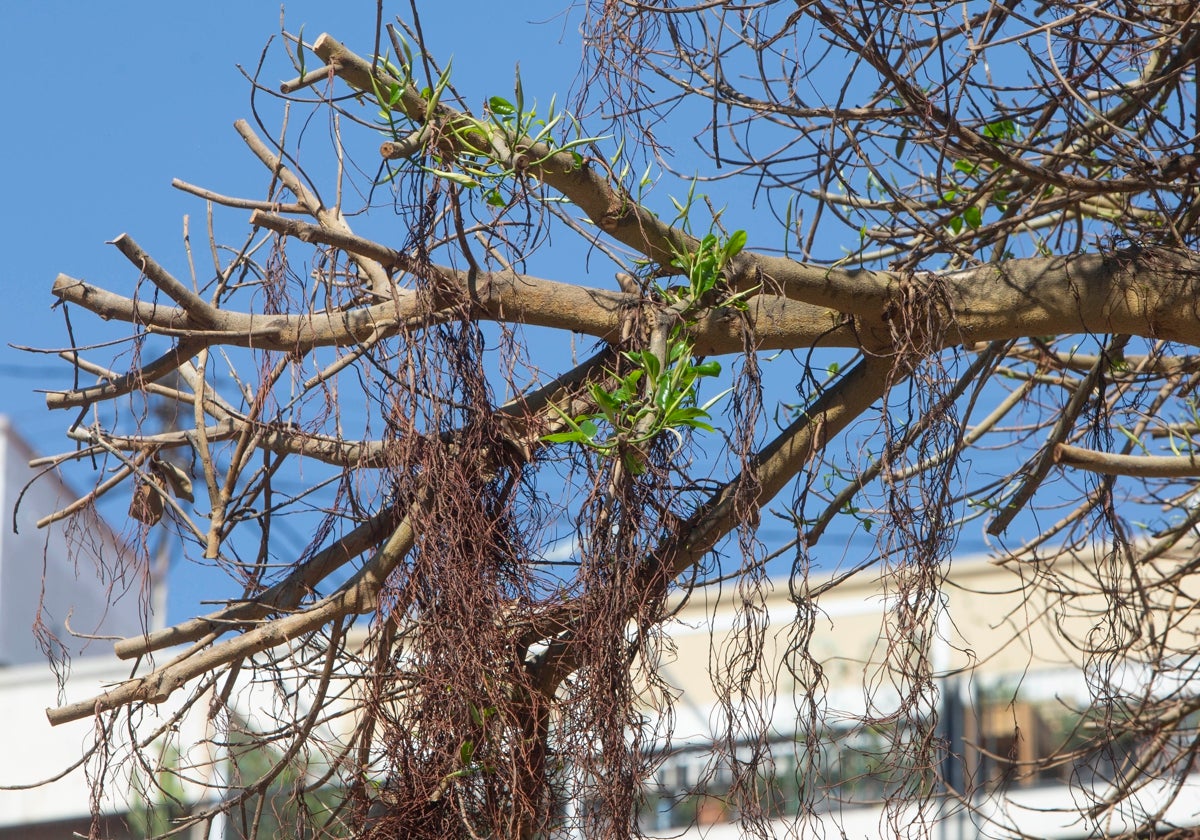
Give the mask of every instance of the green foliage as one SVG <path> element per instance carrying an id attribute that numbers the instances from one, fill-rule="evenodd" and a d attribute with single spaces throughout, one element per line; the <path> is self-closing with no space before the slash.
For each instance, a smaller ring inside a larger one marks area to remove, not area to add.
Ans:
<path id="1" fill-rule="evenodd" d="M 252 732 L 231 734 L 230 751 L 235 783 L 242 788 L 260 785 L 269 778 L 265 788 L 250 798 L 241 813 L 253 813 L 262 799 L 262 813 L 257 822 L 257 837 L 313 837 L 330 838 L 347 836 L 344 827 L 335 816 L 345 793 L 332 787 L 309 789 L 311 779 L 301 766 L 289 761 L 281 770 L 276 767 L 285 754 L 271 745 L 260 743 Z M 250 826 L 242 824 L 236 816 L 231 815 L 231 827 L 237 836 L 250 836 Z"/>
<path id="2" fill-rule="evenodd" d="M 665 431 L 682 439 L 682 429 L 712 432 L 710 409 L 728 393 L 728 389 L 700 405 L 697 397 L 702 379 L 720 376 L 721 366 L 716 360 L 700 361 L 694 358 L 692 342 L 686 331 L 690 313 L 705 305 L 721 285 L 723 268 L 746 246 L 747 232 L 739 230 L 723 240 L 711 233 L 704 236 L 693 252 L 676 254 L 670 263 L 687 277 L 687 287 L 674 288 L 655 287 L 659 297 L 676 308 L 678 320 L 670 331 L 664 359 L 648 349 L 623 352 L 623 372 L 609 371 L 617 384 L 610 389 L 594 383 L 589 390 L 597 410 L 574 418 L 559 409 L 558 413 L 568 430 L 543 436 L 547 443 L 577 443 L 605 456 L 620 456 L 635 475 L 643 469 L 638 450 Z M 744 291 L 720 301 L 727 306 L 744 306 Z"/>
<path id="3" fill-rule="evenodd" d="M 176 820 L 187 815 L 189 811 L 179 773 L 180 758 L 178 749 L 169 745 L 160 747 L 158 765 L 149 780 L 136 770 L 130 783 L 135 796 L 127 818 L 129 827 L 133 836 L 154 837 L 167 832 Z"/>
<path id="4" fill-rule="evenodd" d="M 420 94 L 425 104 L 424 113 L 416 120 L 406 115 L 402 105 L 404 94 L 414 84 L 411 76 L 412 56 L 403 40 L 400 47 L 406 51 L 407 61 L 398 67 L 385 57 L 379 61 L 395 81 L 382 87 L 376 79 L 372 80 L 381 130 L 394 140 L 401 141 L 416 132 L 423 136 L 430 136 L 432 126 L 451 141 L 452 154 L 446 154 L 444 146 L 432 146 L 427 149 L 432 165 L 421 164 L 421 168 L 434 177 L 466 190 L 479 190 L 487 205 L 503 208 L 507 203 L 501 188 L 560 153 L 569 153 L 573 167 L 582 167 L 584 159 L 577 149 L 603 138 L 585 136 L 574 117 L 556 108 L 556 100 L 552 96 L 546 115 L 539 116 L 536 103 L 527 107 L 520 75 L 516 77 L 513 101 L 497 95 L 486 100 L 483 119 L 465 115 L 439 123 L 439 107 L 451 78 L 452 62 L 448 63 L 434 84 L 421 89 Z M 400 170 L 393 170 L 383 181 L 392 180 Z M 560 134 L 573 138 L 564 142 L 559 139 Z"/>
<path id="5" fill-rule="evenodd" d="M 717 361 L 696 361 L 686 329 L 692 312 L 715 303 L 723 282 L 723 269 L 745 248 L 747 233 L 740 229 L 724 239 L 709 231 L 692 251 L 677 253 L 669 264 L 687 278 L 686 288 L 654 286 L 660 300 L 674 308 L 677 321 L 672 327 L 663 358 L 648 350 L 623 353 L 621 370 L 608 372 L 617 382 L 610 390 L 597 384 L 590 388 L 596 411 L 575 417 L 559 412 L 568 429 L 545 436 L 549 443 L 578 443 L 608 457 L 620 453 L 632 471 L 641 471 L 639 449 L 665 431 L 680 436 L 683 429 L 711 431 L 709 410 L 725 393 L 699 405 L 698 392 L 701 380 L 721 374 Z M 419 164 L 429 174 L 465 191 L 478 191 L 486 205 L 507 207 L 506 188 L 563 151 L 570 153 L 574 167 L 584 165 L 578 148 L 602 138 L 584 137 L 575 118 L 557 108 L 553 97 L 543 117 L 535 104 L 527 104 L 520 75 L 516 77 L 512 99 L 497 95 L 487 98 L 482 118 L 466 116 L 439 123 L 439 104 L 449 85 L 451 66 L 449 62 L 434 84 L 421 90 L 425 113 L 415 120 L 406 115 L 401 102 L 412 84 L 412 53 L 402 40 L 397 48 L 406 54 L 399 67 L 384 57 L 379 62 L 396 81 L 374 89 L 382 130 L 398 141 L 433 127 L 451 143 L 421 146 L 431 162 Z M 696 197 L 694 182 L 684 202 L 672 199 L 684 228 Z M 751 289 L 720 299 L 723 306 L 743 307 Z M 648 168 L 638 184 L 639 195 L 654 183 Z M 620 148 L 613 159 L 614 164 L 621 156 Z M 561 134 L 574 139 L 560 141 Z"/>
<path id="6" fill-rule="evenodd" d="M 990 123 L 984 126 L 981 133 L 986 137 L 993 140 L 1006 141 L 1010 141 L 1018 139 L 1020 135 L 1019 129 L 1016 123 L 1011 119 L 1002 119 Z"/>
<path id="7" fill-rule="evenodd" d="M 302 768 L 290 763 L 281 769 L 276 766 L 284 754 L 274 747 L 259 743 L 251 732 L 231 732 L 228 763 L 224 772 L 232 773 L 231 788 L 238 790 L 265 783 L 265 789 L 253 794 L 240 811 L 240 815 L 253 814 L 262 800 L 262 813 L 257 822 L 257 837 L 332 837 L 347 836 L 343 827 L 333 816 L 344 795 L 330 786 L 308 791 L 308 779 Z M 134 798 L 127 818 L 132 837 L 160 837 L 176 828 L 177 821 L 190 815 L 194 796 L 186 794 L 183 785 L 183 763 L 178 748 L 168 744 L 160 747 L 157 764 L 149 778 L 135 770 L 131 782 Z M 251 836 L 249 828 L 231 814 L 230 836 Z"/>
<path id="8" fill-rule="evenodd" d="M 978 195 L 977 188 L 984 180 L 996 174 L 1005 175 L 1006 168 L 963 158 L 955 161 L 952 167 L 952 178 L 956 186 L 942 193 L 939 203 L 945 207 L 954 207 L 961 205 L 961 209 L 946 220 L 946 228 L 954 235 L 960 234 L 964 229 L 977 230 L 982 226 L 986 208 L 990 205 L 1002 213 L 1006 212 L 1011 196 L 1007 189 L 995 189 L 990 194 Z M 1003 119 L 988 123 L 980 131 L 983 136 L 995 142 L 1011 142 L 1019 139 L 1021 135 L 1019 126 L 1012 119 Z"/>
<path id="9" fill-rule="evenodd" d="M 737 230 L 724 243 L 711 233 L 704 236 L 694 252 L 678 255 L 671 261 L 671 265 L 682 270 L 689 281 L 688 289 L 680 293 L 659 287 L 659 293 L 668 300 L 694 306 L 706 303 L 712 293 L 722 281 L 722 270 L 745 246 L 748 237 L 744 230 Z M 728 298 L 723 303 L 728 306 L 732 299 Z M 737 297 L 740 302 L 744 294 Z"/>
<path id="10" fill-rule="evenodd" d="M 574 418 L 560 411 L 560 417 L 568 427 L 567 431 L 546 435 L 543 440 L 553 443 L 579 443 L 605 455 L 611 455 L 626 447 L 645 444 L 664 431 L 675 432 L 684 428 L 711 431 L 709 409 L 728 392 L 720 394 L 701 405 L 697 404 L 698 387 L 702 378 L 719 376 L 721 369 L 719 362 L 712 360 L 697 363 L 691 356 L 688 342 L 682 340 L 669 344 L 669 357 L 665 366 L 649 349 L 621 354 L 633 367 L 623 376 L 618 376 L 618 386 L 609 390 L 597 384 L 591 385 L 590 393 L 597 406 L 597 411 Z M 613 433 L 605 437 L 596 421 L 602 421 Z"/>

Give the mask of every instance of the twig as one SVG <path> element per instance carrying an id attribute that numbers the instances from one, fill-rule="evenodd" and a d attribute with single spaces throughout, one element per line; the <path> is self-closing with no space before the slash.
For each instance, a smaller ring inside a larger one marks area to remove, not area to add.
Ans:
<path id="1" fill-rule="evenodd" d="M 306 208 L 301 204 L 238 198 L 224 195 L 190 184 L 177 178 L 172 180 L 171 185 L 175 188 L 188 193 L 223 206 L 239 209 L 262 210 L 279 213 L 301 213 L 306 212 Z"/>

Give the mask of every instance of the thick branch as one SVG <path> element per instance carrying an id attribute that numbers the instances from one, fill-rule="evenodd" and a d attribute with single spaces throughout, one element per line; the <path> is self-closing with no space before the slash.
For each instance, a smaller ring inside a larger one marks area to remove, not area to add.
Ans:
<path id="1" fill-rule="evenodd" d="M 1198 315 L 1200 257 L 1188 254 L 1164 255 L 1157 253 L 1111 258 L 1097 255 L 1008 261 L 941 276 L 923 275 L 916 279 L 938 284 L 946 326 L 974 341 L 1003 340 L 1020 336 L 1069 332 L 1117 332 L 1200 343 L 1200 319 Z M 500 161 L 509 167 L 524 163 L 540 180 L 573 201 L 602 231 L 660 263 L 667 263 L 678 252 L 694 248 L 694 241 L 611 187 L 607 177 L 589 166 L 576 167 L 569 153 L 517 141 L 512 159 Z M 894 314 L 890 308 L 914 280 L 898 273 L 837 269 L 808 265 L 782 258 L 746 253 L 731 265 L 731 283 L 738 289 L 759 285 L 798 301 L 855 315 L 869 331 Z M 327 35 L 321 35 L 313 48 L 350 86 L 371 93 L 373 72 L 381 90 L 398 82 Z M 411 85 L 395 106 L 416 122 L 426 120 L 427 103 Z M 439 118 L 469 124 L 469 117 L 440 104 L 435 111 Z M 1166 268 L 1177 281 L 1166 288 L 1158 287 L 1158 272 Z M 483 149 L 493 145 L 477 138 Z"/>
<path id="2" fill-rule="evenodd" d="M 823 393 L 753 459 L 750 472 L 741 474 L 725 485 L 679 529 L 680 540 L 659 550 L 646 572 L 660 581 L 660 586 L 679 576 L 696 563 L 723 537 L 742 521 L 745 513 L 737 503 L 747 483 L 754 490 L 753 507 L 759 509 L 768 503 L 811 462 L 814 456 L 881 397 L 892 383 L 892 359 L 888 357 L 867 357 Z"/>
<path id="3" fill-rule="evenodd" d="M 320 581 L 349 561 L 378 543 L 386 533 L 396 514 L 389 510 L 376 514 L 293 570 L 286 578 L 248 601 L 237 603 L 201 617 L 194 618 L 175 626 L 118 641 L 114 646 L 115 655 L 123 659 L 132 658 L 171 646 L 195 642 L 210 634 L 221 634 L 241 625 L 258 620 L 276 612 L 292 610 L 313 591 Z"/>
<path id="4" fill-rule="evenodd" d="M 51 290 L 60 299 L 90 309 L 106 319 L 146 324 L 152 332 L 182 336 L 178 350 L 162 370 L 130 373 L 117 382 L 85 389 L 47 394 L 49 408 L 76 407 L 131 391 L 139 381 L 154 381 L 205 347 L 215 344 L 297 353 L 324 346 L 352 346 L 396 334 L 402 327 L 412 329 L 449 317 L 451 313 L 427 312 L 413 291 L 399 290 L 397 299 L 353 310 L 326 310 L 304 315 L 261 315 L 218 310 L 212 327 L 196 329 L 182 309 L 154 305 L 118 295 L 61 274 Z M 548 280 L 509 271 L 480 273 L 470 291 L 473 317 L 554 328 L 612 341 L 620 336 L 623 313 L 640 303 L 634 295 Z M 856 332 L 854 325 L 829 310 L 819 309 L 769 294 L 753 297 L 746 312 L 716 308 L 706 311 L 691 328 L 696 352 L 705 356 L 742 351 L 742 316 L 749 320 L 762 350 L 820 346 L 857 346 L 873 334 L 870 346 L 877 347 L 883 340 L 881 332 Z M 467 292 L 468 274 L 446 267 L 436 269 L 459 284 Z"/>
<path id="5" fill-rule="evenodd" d="M 210 327 L 217 315 L 217 310 L 185 286 L 152 258 L 127 234 L 121 234 L 111 243 L 131 262 L 158 288 L 178 303 L 187 315 L 187 320 L 196 327 Z"/>
<path id="6" fill-rule="evenodd" d="M 500 162 L 516 171 L 526 171 L 568 198 L 600 228 L 614 238 L 661 264 L 669 263 L 674 254 L 693 250 L 697 242 L 684 232 L 665 223 L 622 191 L 613 188 L 607 175 L 588 165 L 579 166 L 569 151 L 556 151 L 544 143 L 534 143 L 527 137 L 512 142 L 487 135 L 482 128 L 468 136 L 475 148 L 494 148 L 502 143 L 508 153 Z M 328 34 L 321 34 L 313 44 L 313 51 L 349 85 L 370 95 L 376 90 L 387 90 L 399 81 L 382 69 L 354 53 Z M 429 111 L 427 102 L 412 85 L 408 85 L 394 108 L 418 123 L 423 123 Z M 474 122 L 470 117 L 439 103 L 432 117 L 466 127 Z"/>
<path id="7" fill-rule="evenodd" d="M 1054 462 L 1060 466 L 1077 468 L 1103 474 L 1131 476 L 1144 479 L 1155 478 L 1187 478 L 1200 477 L 1200 460 L 1194 455 L 1168 456 L 1146 456 L 1126 455 L 1096 451 L 1059 443 L 1053 450 Z"/>
<path id="8" fill-rule="evenodd" d="M 192 323 L 181 309 L 158 307 L 110 293 L 84 282 L 60 274 L 51 291 L 62 300 L 88 308 L 105 318 L 146 324 L 151 332 L 185 336 L 196 348 L 216 344 L 303 354 L 314 347 L 355 345 L 372 338 L 395 334 L 401 327 L 414 328 L 444 319 L 451 313 L 429 312 L 413 291 L 398 290 L 396 298 L 367 307 L 347 310 L 326 310 L 300 315 L 263 315 L 219 310 L 210 328 Z M 619 334 L 622 310 L 636 303 L 635 296 L 563 283 L 505 271 L 481 274 L 469 293 L 466 273 L 447 268 L 438 269 L 459 283 L 464 297 L 469 294 L 476 316 L 589 334 L 602 339 L 615 339 Z M 81 404 L 71 391 L 47 401 L 52 409 Z"/>
<path id="9" fill-rule="evenodd" d="M 946 344 L 984 342 L 1040 335 L 1087 333 L 1120 333 L 1200 345 L 1200 254 L 1162 249 L 1146 249 L 1112 253 L 1009 260 L 945 274 L 919 273 L 909 278 L 896 272 L 847 272 L 822 274 L 822 269 L 778 258 L 748 257 L 757 262 L 767 276 L 767 289 L 776 281 L 780 292 L 791 299 L 827 306 L 855 315 L 859 329 L 870 329 L 893 317 L 904 317 L 902 302 L 905 288 L 922 288 L 929 305 L 937 308 L 946 330 Z"/>
<path id="10" fill-rule="evenodd" d="M 259 209 L 251 214 L 250 224 L 297 238 L 305 242 L 326 244 L 374 261 L 388 268 L 408 269 L 410 261 L 401 253 L 371 240 L 360 237 L 348 232 L 311 225 L 298 220 Z"/>
<path id="11" fill-rule="evenodd" d="M 205 340 L 188 337 L 179 340 L 171 350 L 152 362 L 108 382 L 65 392 L 51 392 L 46 395 L 47 407 L 51 409 L 86 406 L 99 401 L 111 399 L 136 391 L 166 376 L 184 364 L 206 345 Z"/>
<path id="12" fill-rule="evenodd" d="M 579 165 L 570 151 L 556 151 L 546 143 L 535 143 L 529 138 L 498 137 L 498 130 L 482 125 L 467 115 L 440 103 L 431 114 L 426 101 L 410 84 L 394 107 L 419 124 L 432 116 L 463 128 L 475 148 L 490 149 L 499 163 L 516 171 L 529 173 L 567 198 L 602 231 L 661 265 L 668 265 L 676 255 L 694 250 L 698 242 L 683 230 L 670 225 L 619 187 L 613 187 L 611 173 L 592 164 Z M 804 264 L 781 258 L 746 253 L 729 267 L 730 283 L 736 291 L 763 285 L 768 293 L 780 289 L 790 296 L 816 306 L 854 314 L 881 314 L 893 279 L 867 271 L 848 271 Z M 348 84 L 369 94 L 395 86 L 399 81 L 353 52 L 327 34 L 320 35 L 312 48 Z"/>
<path id="13" fill-rule="evenodd" d="M 1148 249 L 1096 254 L 1004 261 L 936 278 L 954 328 L 967 342 L 1053 334 L 1090 333 L 1120 333 L 1200 345 L 1200 254 L 1162 249 Z"/>

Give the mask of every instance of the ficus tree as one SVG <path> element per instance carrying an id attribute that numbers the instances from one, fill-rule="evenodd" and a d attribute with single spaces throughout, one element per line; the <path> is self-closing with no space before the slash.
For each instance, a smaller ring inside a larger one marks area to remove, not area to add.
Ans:
<path id="1" fill-rule="evenodd" d="M 730 796 L 747 833 L 780 833 L 766 804 L 768 722 L 751 710 L 784 669 L 797 685 L 797 749 L 818 735 L 822 672 L 806 646 L 824 594 L 855 575 L 885 574 L 902 596 L 888 603 L 896 639 L 933 637 L 946 566 L 961 534 L 985 532 L 999 557 L 1033 567 L 1032 588 L 1081 545 L 1095 547 L 1096 571 L 1060 596 L 1099 595 L 1095 634 L 1077 643 L 1086 662 L 1132 658 L 1185 686 L 1198 649 L 1173 617 L 1190 603 L 1200 505 L 1195 504 L 1200 257 L 1196 250 L 1200 13 L 1188 2 L 761 3 L 593 3 L 576 8 L 583 61 L 570 91 L 531 77 L 496 90 L 462 91 L 414 14 L 380 30 L 375 44 L 345 45 L 329 34 L 282 40 L 296 75 L 277 91 L 256 80 L 255 94 L 287 100 L 293 131 L 238 122 L 237 134 L 264 168 L 259 197 L 231 197 L 177 181 L 222 220 L 249 212 L 249 233 L 227 246 L 210 223 L 211 257 L 147 254 L 126 234 L 113 242 L 132 264 L 130 279 L 100 286 L 59 274 L 52 291 L 62 304 L 125 326 L 136 350 L 114 363 L 85 348 L 65 355 L 81 384 L 48 395 L 50 409 L 84 410 L 69 431 L 79 447 L 57 459 L 100 466 L 97 487 L 61 515 L 125 494 L 136 547 L 155 531 L 242 591 L 214 612 L 116 644 L 117 655 L 147 662 L 131 680 L 49 713 L 53 724 L 96 718 L 96 755 L 149 753 L 153 732 L 125 744 L 110 735 L 157 704 L 205 715 L 233 767 L 259 743 L 256 771 L 171 825 L 175 832 L 225 816 L 250 835 L 272 790 L 302 831 L 323 836 L 518 837 L 638 835 L 642 793 L 669 741 L 674 693 L 661 677 L 672 610 L 695 591 L 725 589 L 738 630 L 711 670 L 729 734 L 712 748 L 731 769 Z M 1094 745 L 1125 740 L 1135 773 L 1082 809 L 1097 822 L 1134 789 L 1138 774 L 1178 782 L 1192 767 L 1199 696 L 1186 691 L 1129 695 L 1098 678 Z M 933 666 L 922 648 L 895 642 L 890 650 L 903 710 L 881 760 L 906 769 L 884 790 L 891 809 L 916 808 L 953 792 L 940 783 Z M 796 610 L 785 662 L 767 661 L 762 603 L 770 577 L 787 580 Z M 228 709 L 235 685 L 268 680 L 286 713 L 256 733 Z M 312 535 L 301 553 L 285 554 L 272 534 L 285 521 Z M 299 108 L 330 127 L 324 139 L 293 128 Z M 127 764 L 109 762 L 95 785 L 114 785 Z M 846 566 L 829 526 L 860 555 Z M 825 794 L 802 785 L 801 815 Z M 172 424 L 151 423 L 161 404 L 176 405 Z M 762 536 L 768 520 L 791 534 L 783 541 Z M 817 589 L 809 572 L 844 572 Z"/>

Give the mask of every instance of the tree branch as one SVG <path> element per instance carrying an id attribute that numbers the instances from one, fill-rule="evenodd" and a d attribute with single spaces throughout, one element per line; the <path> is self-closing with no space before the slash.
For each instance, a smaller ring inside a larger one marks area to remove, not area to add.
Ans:
<path id="1" fill-rule="evenodd" d="M 120 658 L 132 658 L 167 647 L 196 641 L 210 634 L 218 635 L 275 612 L 291 610 L 316 588 L 319 582 L 381 539 L 396 515 L 390 509 L 375 514 L 341 538 L 292 570 L 286 578 L 248 601 L 235 604 L 179 625 L 117 642 L 114 649 Z M 604 350 L 537 389 L 498 408 L 495 416 L 517 451 L 528 452 L 540 436 L 542 425 L 552 425 L 547 406 L 569 400 L 569 395 L 584 390 L 587 382 L 601 374 L 611 358 L 611 351 Z M 267 446 L 270 438 L 264 436 L 262 445 Z"/>
<path id="2" fill-rule="evenodd" d="M 1060 443 L 1053 448 L 1053 462 L 1064 467 L 1073 467 L 1101 474 L 1129 476 L 1146 479 L 1153 478 L 1187 478 L 1200 477 L 1200 459 L 1195 454 L 1175 456 L 1139 456 L 1102 452 Z"/>
<path id="3" fill-rule="evenodd" d="M 309 190 L 291 170 L 284 166 L 280 157 L 257 137 L 250 125 L 244 120 L 236 120 L 235 129 L 252 151 L 269 170 L 279 178 L 322 227 L 334 232 L 353 235 L 338 207 L 327 208 L 316 195 Z M 373 292 L 382 297 L 390 296 L 390 279 L 379 262 L 357 255 L 352 256 Z"/>
<path id="4" fill-rule="evenodd" d="M 380 590 L 387 578 L 414 545 L 415 536 L 410 513 L 395 529 L 385 545 L 357 572 L 334 593 L 301 612 L 277 618 L 239 636 L 122 684 L 91 699 L 47 709 L 48 720 L 55 726 L 139 701 L 155 704 L 163 702 L 176 690 L 197 676 L 285 643 L 320 628 L 330 622 L 352 614 L 361 614 L 375 609 Z"/>
<path id="5" fill-rule="evenodd" d="M 749 469 L 722 486 L 684 522 L 677 527 L 675 536 L 656 549 L 638 572 L 636 588 L 650 599 L 664 596 L 670 584 L 703 558 L 714 545 L 753 512 L 745 510 L 747 499 L 754 512 L 762 509 L 802 470 L 824 446 L 879 399 L 892 384 L 893 362 L 892 357 L 866 357 L 814 400 L 784 431 L 754 457 Z M 550 646 L 541 656 L 535 665 L 543 691 L 552 692 L 582 663 L 570 640 L 573 613 L 581 609 L 580 604 L 568 604 L 559 609 L 544 611 L 531 622 L 523 637 L 529 641 L 551 640 Z"/>

